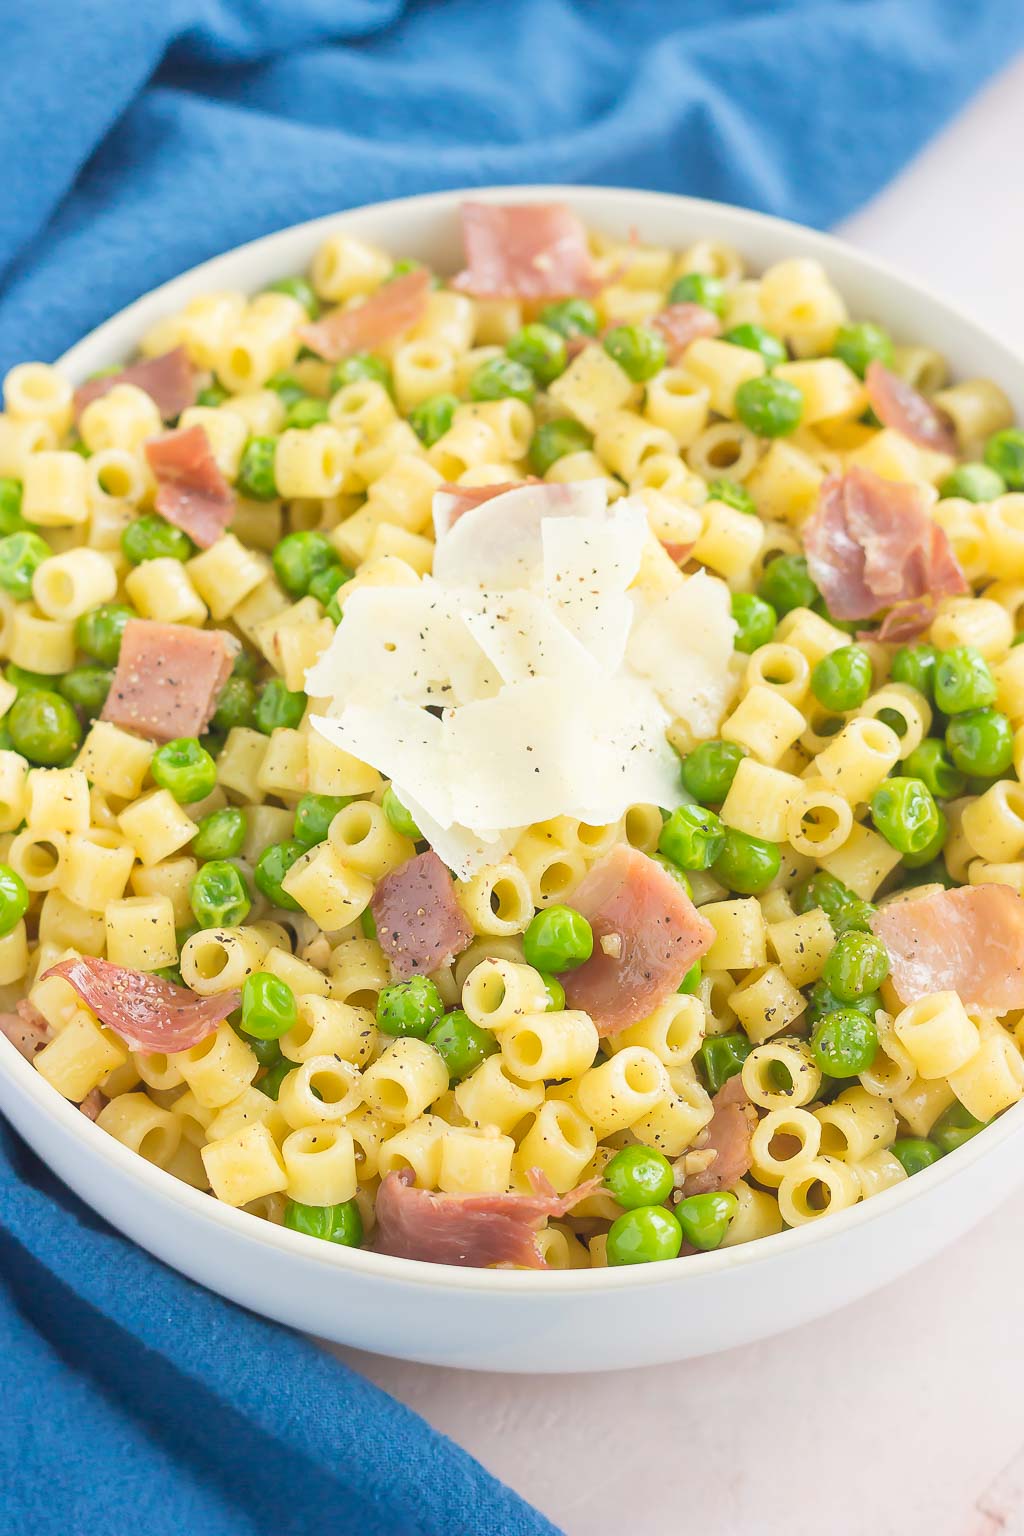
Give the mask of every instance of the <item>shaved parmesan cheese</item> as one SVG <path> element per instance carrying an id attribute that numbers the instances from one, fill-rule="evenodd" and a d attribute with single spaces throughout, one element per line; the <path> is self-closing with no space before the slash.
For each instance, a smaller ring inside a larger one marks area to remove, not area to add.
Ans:
<path id="1" fill-rule="evenodd" d="M 644 554 L 651 541 L 644 505 L 626 497 L 609 510 L 603 481 L 519 486 L 451 519 L 456 497 L 436 495 L 434 576 L 407 587 L 369 588 L 353 592 L 331 644 L 307 675 L 307 692 L 323 704 L 311 726 L 341 749 L 387 775 L 434 850 L 463 879 L 504 856 L 528 825 L 565 814 L 596 825 L 617 820 L 632 803 L 652 803 L 671 810 L 686 798 L 667 732 L 681 721 L 695 738 L 715 733 L 733 692 L 731 599 L 725 583 L 701 573 L 662 595 L 642 580 Z"/>
<path id="2" fill-rule="evenodd" d="M 731 615 L 730 594 L 725 583 L 701 571 L 690 577 L 659 600 L 640 610 L 631 631 L 626 656 L 634 672 L 647 679 L 672 716 L 686 722 L 696 739 L 706 739 L 717 732 L 736 688 L 731 665 L 736 625 Z"/>

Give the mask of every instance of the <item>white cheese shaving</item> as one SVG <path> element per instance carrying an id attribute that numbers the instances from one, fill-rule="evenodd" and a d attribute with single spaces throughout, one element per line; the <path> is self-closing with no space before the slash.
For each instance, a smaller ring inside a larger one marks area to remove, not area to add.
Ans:
<path id="1" fill-rule="evenodd" d="M 733 626 L 726 584 L 703 573 L 653 602 L 635 583 L 649 533 L 643 504 L 625 499 L 608 509 L 604 484 L 596 482 L 519 487 L 451 519 L 458 498 L 446 493 L 435 497 L 436 550 L 433 576 L 409 587 L 354 591 L 330 647 L 307 674 L 307 692 L 328 706 L 312 718 L 313 729 L 388 776 L 432 847 L 462 878 L 503 857 L 527 825 L 565 813 L 596 824 L 615 820 L 634 802 L 654 803 L 670 809 L 684 801 L 677 760 L 665 735 L 674 718 L 683 718 L 697 736 L 713 734 L 730 696 Z"/>

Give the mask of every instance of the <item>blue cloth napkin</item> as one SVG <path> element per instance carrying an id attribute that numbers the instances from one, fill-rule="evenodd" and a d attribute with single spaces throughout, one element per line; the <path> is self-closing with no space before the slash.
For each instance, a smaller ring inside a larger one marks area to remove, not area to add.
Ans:
<path id="1" fill-rule="evenodd" d="M 554 180 L 616 183 L 697 193 L 827 225 L 878 189 L 1024 40 L 1021 0 L 761 0 L 453 0 L 447 4 L 373 0 L 34 0 L 4 16 L 5 103 L 0 119 L 0 372 L 23 358 L 51 358 L 124 303 L 206 257 L 293 222 L 355 204 L 459 184 Z M 7 1130 L 0 1134 L 0 1344 L 6 1369 L 0 1429 L 0 1532 L 93 1536 L 137 1528 L 153 1536 L 288 1536 L 293 1533 L 534 1536 L 554 1528 L 413 1415 L 307 1343 L 203 1292 L 120 1239 L 56 1183 Z"/>

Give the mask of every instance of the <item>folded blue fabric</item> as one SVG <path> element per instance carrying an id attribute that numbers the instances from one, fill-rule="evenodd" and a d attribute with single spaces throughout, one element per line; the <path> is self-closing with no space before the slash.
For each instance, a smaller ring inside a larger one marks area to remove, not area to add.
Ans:
<path id="1" fill-rule="evenodd" d="M 886 180 L 1024 39 L 1024 7 L 1012 0 L 690 0 L 686 7 L 648 0 L 459 0 L 403 6 L 400 0 L 35 0 L 4 17 L 7 95 L 0 121 L 0 372 L 23 358 L 51 358 L 125 302 L 208 256 L 300 219 L 376 199 L 460 184 L 555 180 L 637 185 L 728 199 L 822 225 L 851 210 Z M 235 1536 L 317 1531 L 364 1536 L 476 1532 L 530 1536 L 553 1528 L 416 1417 L 303 1341 L 208 1295 L 121 1240 L 62 1189 L 8 1131 L 0 1135 L 0 1343 L 7 1365 L 0 1433 L 0 1532 L 97 1534 L 145 1528 L 150 1536 Z"/>

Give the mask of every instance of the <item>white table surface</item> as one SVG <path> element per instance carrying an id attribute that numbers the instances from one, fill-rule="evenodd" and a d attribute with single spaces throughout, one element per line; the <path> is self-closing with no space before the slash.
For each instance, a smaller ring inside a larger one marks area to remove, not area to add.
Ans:
<path id="1" fill-rule="evenodd" d="M 724 1355 L 647 1370 L 572 1377 L 502 1377 L 406 1364 L 339 1349 L 341 1356 L 457 1441 L 572 1536 L 887 1536 L 1013 1536 L 1024 1531 L 1024 1305 L 1024 1193 L 944 1256 L 874 1296 L 806 1329 Z M 890 187 L 840 231 L 972 310 L 996 332 L 1024 343 L 1024 201 L 1020 159 L 1024 139 L 1024 60 L 998 80 Z"/>

